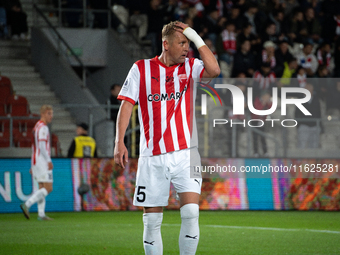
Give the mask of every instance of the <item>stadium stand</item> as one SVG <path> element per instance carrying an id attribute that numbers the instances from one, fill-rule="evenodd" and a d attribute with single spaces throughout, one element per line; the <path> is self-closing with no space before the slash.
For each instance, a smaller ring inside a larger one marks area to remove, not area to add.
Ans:
<path id="1" fill-rule="evenodd" d="M 60 101 L 43 81 L 35 70 L 33 66 L 29 64 L 29 42 L 25 41 L 0 41 L 1 48 L 0 53 L 0 71 L 2 74 L 0 81 L 0 117 L 15 117 L 13 120 L 13 146 L 23 148 L 27 148 L 27 150 L 17 150 L 19 156 L 30 155 L 31 138 L 32 130 L 39 116 L 39 110 L 42 104 L 49 103 L 47 104 L 58 105 Z M 53 150 L 52 155 L 62 155 L 62 151 L 66 153 L 69 140 L 73 136 L 75 124 L 69 113 L 65 110 L 56 110 L 55 114 L 54 122 L 52 126 L 52 146 Z M 5 118 L 0 118 L 0 147 L 10 147 L 10 120 Z M 15 157 L 16 151 L 11 149 L 11 154 Z M 59 136 L 65 140 L 66 142 L 60 143 Z M 62 143 L 66 146 L 61 147 Z"/>

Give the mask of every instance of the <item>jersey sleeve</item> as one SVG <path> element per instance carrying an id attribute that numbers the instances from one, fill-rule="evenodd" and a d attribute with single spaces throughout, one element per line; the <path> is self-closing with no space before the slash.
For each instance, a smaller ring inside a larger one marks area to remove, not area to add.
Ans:
<path id="1" fill-rule="evenodd" d="M 137 65 L 135 63 L 131 68 L 123 85 L 118 97 L 119 100 L 124 100 L 128 101 L 133 104 L 135 104 L 138 100 L 139 95 L 140 79 L 140 73 Z"/>
<path id="2" fill-rule="evenodd" d="M 38 137 L 38 141 L 47 141 L 49 136 L 49 131 L 47 126 L 44 126 L 39 129 Z"/>
<path id="3" fill-rule="evenodd" d="M 205 70 L 203 61 L 198 59 L 194 59 L 194 63 L 192 69 L 192 77 L 195 78 L 202 78 L 204 70 Z"/>

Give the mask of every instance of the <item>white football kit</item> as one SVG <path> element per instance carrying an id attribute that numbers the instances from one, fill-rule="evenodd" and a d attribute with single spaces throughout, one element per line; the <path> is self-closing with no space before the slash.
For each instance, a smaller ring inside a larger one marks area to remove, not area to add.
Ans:
<path id="1" fill-rule="evenodd" d="M 34 178 L 39 182 L 53 182 L 53 177 L 52 170 L 48 170 L 48 163 L 51 162 L 50 153 L 50 136 L 48 127 L 42 120 L 38 121 L 33 129 L 32 153 L 31 160 L 31 167 Z"/>
<path id="2" fill-rule="evenodd" d="M 190 165 L 200 165 L 200 158 L 197 148 L 197 134 L 194 110 L 194 104 L 196 96 L 196 87 L 192 79 L 202 78 L 204 67 L 203 62 L 197 59 L 186 58 L 185 62 L 170 67 L 166 66 L 156 57 L 152 59 L 139 60 L 132 66 L 117 99 L 129 101 L 133 104 L 139 102 L 138 113 L 140 125 L 140 154 L 134 199 L 134 205 L 147 207 L 162 206 L 168 205 L 170 182 L 172 182 L 177 193 L 188 192 L 201 193 L 201 178 L 190 178 Z"/>

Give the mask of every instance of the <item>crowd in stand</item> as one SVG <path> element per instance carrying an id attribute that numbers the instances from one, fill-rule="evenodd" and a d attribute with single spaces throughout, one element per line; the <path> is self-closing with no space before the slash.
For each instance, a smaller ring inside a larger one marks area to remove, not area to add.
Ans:
<path id="1" fill-rule="evenodd" d="M 315 78 L 340 77 L 340 1 L 332 0 L 191 0 L 118 0 L 111 3 L 124 7 L 128 12 L 128 17 L 119 17 L 129 28 L 134 27 L 138 29 L 137 35 L 140 41 L 149 40 L 152 46 L 152 56 L 158 55 L 161 51 L 161 34 L 162 26 L 172 20 L 180 20 L 194 28 L 214 53 L 221 65 L 223 77 L 241 77 L 254 78 L 258 85 L 258 97 L 262 90 L 269 90 L 273 84 L 280 87 L 289 85 L 305 87 L 307 78 Z M 331 84 L 321 83 L 324 85 L 316 85 L 315 91 L 321 99 L 327 98 L 327 107 L 335 107 L 340 110 L 339 102 L 334 95 L 339 95 L 340 91 L 335 83 Z M 188 57 L 199 57 L 198 52 L 192 43 Z"/>

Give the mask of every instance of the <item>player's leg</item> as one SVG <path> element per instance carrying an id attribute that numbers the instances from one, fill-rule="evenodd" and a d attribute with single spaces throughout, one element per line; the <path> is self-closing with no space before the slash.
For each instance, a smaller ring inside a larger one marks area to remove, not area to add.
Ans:
<path id="1" fill-rule="evenodd" d="M 20 205 L 21 209 L 22 209 L 25 216 L 28 220 L 30 218 L 29 214 L 29 210 L 32 205 L 39 202 L 40 201 L 45 198 L 48 194 L 47 190 L 43 187 L 40 186 L 40 182 L 39 185 L 39 190 L 38 190 L 35 192 L 33 194 L 26 202 Z"/>
<path id="2" fill-rule="evenodd" d="M 191 166 L 200 166 L 201 164 L 200 157 L 197 148 L 192 148 L 172 153 L 170 161 L 175 166 L 171 171 L 171 180 L 178 195 L 179 195 L 181 220 L 182 221 L 179 239 L 179 244 L 180 254 L 195 254 L 197 249 L 199 238 L 199 226 L 198 222 L 199 214 L 199 195 L 201 191 L 201 187 L 202 179 L 200 174 L 196 175 L 190 172 Z"/>
<path id="3" fill-rule="evenodd" d="M 146 255 L 150 255 L 152 254 L 159 255 L 163 254 L 163 247 L 161 233 L 161 227 L 163 216 L 163 208 L 161 207 L 144 207 L 143 222 L 144 226 L 143 237 L 143 244 L 145 252 Z"/>
<path id="4" fill-rule="evenodd" d="M 182 193 L 179 193 L 180 203 L 181 225 L 179 240 L 180 255 L 189 254 L 195 254 L 196 252 L 199 240 L 199 221 L 198 223 L 199 215 L 199 194 L 192 192 L 186 192 Z"/>
<path id="5" fill-rule="evenodd" d="M 163 217 L 163 207 L 168 205 L 170 182 L 169 174 L 167 170 L 163 155 L 157 155 L 159 156 L 147 157 L 140 157 L 138 163 L 138 167 L 136 179 L 136 186 L 133 203 L 136 206 L 141 206 L 144 208 L 143 221 L 144 225 L 143 238 L 143 243 L 145 254 L 149 255 L 154 254 L 163 254 L 163 247 L 161 233 L 161 225 Z"/>
<path id="6" fill-rule="evenodd" d="M 47 217 L 45 213 L 46 200 L 46 196 L 50 193 L 52 192 L 53 188 L 53 183 L 51 182 L 48 182 L 44 183 L 39 183 L 39 187 L 40 189 L 44 189 L 46 190 L 48 194 L 44 197 L 39 200 L 37 204 L 38 210 L 38 219 L 41 220 L 52 220 L 52 218 Z"/>

